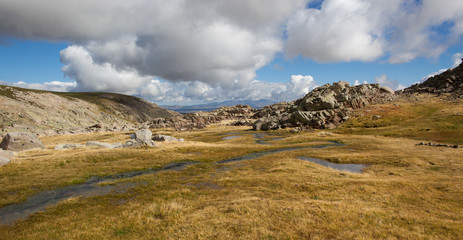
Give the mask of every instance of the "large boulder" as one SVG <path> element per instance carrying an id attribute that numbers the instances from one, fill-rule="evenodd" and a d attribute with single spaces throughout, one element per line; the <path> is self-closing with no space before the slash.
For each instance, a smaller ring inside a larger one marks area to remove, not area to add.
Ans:
<path id="1" fill-rule="evenodd" d="M 45 147 L 42 142 L 38 139 L 36 135 L 31 133 L 25 132 L 17 132 L 13 133 L 9 133 L 5 136 L 0 144 L 0 148 L 4 149 L 2 150 L 20 151 L 32 149 L 45 149 Z"/>
<path id="2" fill-rule="evenodd" d="M 138 130 L 134 135 L 135 141 L 147 146 L 153 146 L 155 145 L 153 141 L 152 140 L 152 133 L 150 130 L 146 129 L 140 129 L 142 130 Z"/>
<path id="3" fill-rule="evenodd" d="M 7 164 L 11 161 L 9 159 L 4 157 L 0 156 L 0 166 L 2 166 Z"/>

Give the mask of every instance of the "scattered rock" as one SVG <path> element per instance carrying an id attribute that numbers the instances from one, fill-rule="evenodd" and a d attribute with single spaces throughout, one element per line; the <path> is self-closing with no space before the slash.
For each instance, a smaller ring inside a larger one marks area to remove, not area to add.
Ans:
<path id="1" fill-rule="evenodd" d="M 93 125 L 87 128 L 95 128 L 99 129 L 103 128 L 101 124 L 99 123 L 94 125 Z"/>
<path id="2" fill-rule="evenodd" d="M 55 146 L 54 150 L 61 150 L 70 149 L 81 148 L 85 147 L 85 145 L 77 144 L 62 144 Z"/>
<path id="3" fill-rule="evenodd" d="M 11 161 L 9 159 L 4 157 L 0 156 L 0 166 L 2 166 L 7 164 Z"/>
<path id="4" fill-rule="evenodd" d="M 415 145 L 429 146 L 436 147 L 440 147 L 457 148 L 462 148 L 463 146 L 456 145 L 450 144 L 443 144 L 428 142 L 429 143 L 423 142 L 417 144 Z"/>
<path id="5" fill-rule="evenodd" d="M 139 141 L 134 140 L 130 140 L 120 146 L 123 148 L 136 148 L 149 146 L 144 143 Z M 153 142 L 153 145 L 148 145 L 151 147 L 158 147 L 158 145 L 157 144 Z"/>
<path id="6" fill-rule="evenodd" d="M 246 119 L 241 119 L 243 120 L 239 120 L 234 122 L 229 125 L 231 126 L 252 126 L 252 122 L 251 122 Z"/>
<path id="7" fill-rule="evenodd" d="M 164 142 L 177 142 L 180 140 L 176 138 L 171 136 L 165 135 L 154 135 L 152 139 L 153 141 Z"/>
<path id="8" fill-rule="evenodd" d="M 225 120 L 236 120 L 236 124 L 244 124 L 248 125 L 251 123 L 246 120 L 252 118 L 256 110 L 248 105 L 237 105 L 230 107 L 223 107 L 213 111 L 207 112 L 199 112 L 187 114 L 181 116 L 177 116 L 169 119 L 159 118 L 152 120 L 151 122 L 145 123 L 141 126 L 152 129 L 157 129 L 172 128 L 181 131 L 186 131 L 196 129 L 202 129 L 211 124 L 218 123 Z"/>
<path id="9" fill-rule="evenodd" d="M 322 131 L 317 134 L 319 137 L 326 137 L 334 135 L 330 132 Z"/>
<path id="10" fill-rule="evenodd" d="M 5 136 L 0 144 L 0 148 L 4 149 L 2 150 L 20 151 L 32 149 L 45 149 L 45 147 L 42 142 L 38 139 L 36 135 L 31 133 L 25 132 L 18 132 L 14 133 L 9 133 Z"/>
<path id="11" fill-rule="evenodd" d="M 94 141 L 90 141 L 86 143 L 86 146 L 90 147 L 95 146 L 101 148 L 113 149 L 117 148 L 121 148 L 123 145 L 120 143 L 111 144 L 109 143 L 105 143 Z"/>

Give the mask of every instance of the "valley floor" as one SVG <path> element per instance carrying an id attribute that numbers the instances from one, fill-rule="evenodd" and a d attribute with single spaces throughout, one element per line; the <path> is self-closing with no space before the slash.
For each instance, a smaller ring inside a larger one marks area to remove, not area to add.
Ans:
<path id="1" fill-rule="evenodd" d="M 320 131 L 295 133 L 284 130 L 265 133 L 249 131 L 246 127 L 213 126 L 201 131 L 179 132 L 165 130 L 155 132 L 184 138 L 185 142 L 161 143 L 159 148 L 123 149 L 93 149 L 53 150 L 55 145 L 65 143 L 84 143 L 88 141 L 123 142 L 129 139 L 129 133 L 100 133 L 43 137 L 47 150 L 20 152 L 11 163 L 0 168 L 0 208 L 23 201 L 40 192 L 83 183 L 95 176 L 111 176 L 126 172 L 163 167 L 170 163 L 189 162 L 195 163 L 184 168 L 156 172 L 104 182 L 99 185 L 120 185 L 128 182 L 130 187 L 99 196 L 70 198 L 22 220 L 0 226 L 0 239 L 463 239 L 463 148 L 443 148 L 415 145 L 423 140 L 442 141 L 440 124 L 453 127 L 435 119 L 431 132 L 436 132 L 435 136 L 416 137 L 399 134 L 406 124 L 410 131 L 417 131 L 423 126 L 413 123 L 410 117 L 395 121 L 397 115 L 414 110 L 435 117 L 437 112 L 444 111 L 458 119 L 462 111 L 459 103 L 456 110 L 447 110 L 453 106 L 434 102 L 436 109 L 428 110 L 403 103 L 397 104 L 404 108 L 393 116 L 382 114 L 383 125 L 375 127 L 374 133 L 366 118 L 382 109 L 398 107 L 394 105 L 379 106 L 348 123 L 336 133 Z M 313 157 L 337 163 L 355 163 L 368 165 L 361 174 L 334 170 L 298 158 Z M 290 151 L 272 153 L 250 160 L 222 163 L 217 162 L 257 152 L 298 147 Z M 340 140 L 345 145 L 318 148 L 312 146 L 328 145 Z M 459 138 L 452 135 L 443 141 L 459 144 Z M 460 131 L 462 123 L 456 122 L 454 131 Z M 457 121 L 443 114 L 447 121 Z"/>

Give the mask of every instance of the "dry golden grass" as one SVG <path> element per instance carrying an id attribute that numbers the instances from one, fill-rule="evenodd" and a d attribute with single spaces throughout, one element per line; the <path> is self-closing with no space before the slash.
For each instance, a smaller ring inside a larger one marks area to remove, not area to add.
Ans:
<path id="1" fill-rule="evenodd" d="M 164 165 L 171 162 L 192 161 L 201 162 L 181 171 L 165 171 L 117 181 L 137 183 L 136 186 L 124 192 L 116 192 L 103 196 L 86 198 L 80 197 L 68 199 L 54 207 L 11 225 L 0 227 L 0 239 L 463 239 L 463 149 L 437 148 L 415 145 L 419 140 L 402 137 L 389 137 L 369 135 L 337 134 L 316 132 L 292 134 L 287 131 L 275 131 L 270 134 L 285 136 L 284 140 L 272 141 L 272 145 L 258 145 L 246 127 L 228 127 L 217 125 L 201 131 L 179 132 L 164 130 L 156 132 L 186 139 L 185 143 L 161 143 L 159 148 L 133 149 L 81 149 L 57 151 L 49 149 L 59 143 L 82 143 L 91 140 L 110 142 L 122 142 L 128 139 L 128 133 L 90 134 L 48 137 L 42 139 L 49 150 L 22 152 L 12 163 L 0 168 L 0 206 L 25 200 L 29 196 L 44 190 L 83 182 L 90 176 L 101 176 Z M 212 162 L 264 150 L 297 146 L 311 146 L 335 139 L 344 142 L 346 146 L 321 149 L 309 148 L 272 154 L 252 160 L 219 165 Z M 361 163 L 369 165 L 362 174 L 342 172 L 297 159 L 301 156 L 315 157 L 339 163 Z M 222 141 L 223 133 L 240 132 L 241 137 Z M 459 110 L 443 108 L 445 114 L 458 114 Z"/>
<path id="2" fill-rule="evenodd" d="M 398 105 L 390 104 L 371 106 L 365 109 L 360 109 L 356 112 L 360 117 L 353 118 L 348 121 L 340 128 L 335 131 L 339 133 L 350 134 L 358 134 L 377 135 L 397 137 L 405 137 L 428 141 L 433 141 L 456 144 L 463 144 L 463 104 L 462 100 L 456 100 L 452 102 L 430 95 L 418 95 L 410 98 L 404 98 L 397 101 Z M 372 119 L 377 115 L 382 116 L 378 119 Z"/>

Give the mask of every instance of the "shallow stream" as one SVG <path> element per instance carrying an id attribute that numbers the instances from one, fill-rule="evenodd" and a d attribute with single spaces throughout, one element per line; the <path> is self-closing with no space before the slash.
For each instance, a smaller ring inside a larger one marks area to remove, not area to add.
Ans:
<path id="1" fill-rule="evenodd" d="M 137 185 L 134 183 L 127 183 L 105 184 L 116 180 L 125 179 L 129 179 L 138 176 L 157 173 L 162 171 L 173 170 L 180 171 L 190 165 L 197 164 L 200 162 L 182 162 L 168 164 L 161 168 L 154 168 L 117 174 L 103 177 L 96 177 L 88 179 L 85 183 L 45 191 L 30 197 L 24 202 L 13 204 L 0 208 L 0 224 L 11 224 L 19 220 L 24 219 L 37 212 L 46 210 L 46 208 L 54 206 L 60 202 L 73 197 L 84 197 L 99 196 L 114 192 L 122 192 Z M 343 143 L 336 141 L 329 141 L 324 144 L 307 147 L 291 147 L 275 149 L 253 153 L 238 157 L 214 162 L 214 164 L 222 164 L 250 160 L 265 156 L 270 154 L 303 149 L 318 149 L 330 147 L 344 146 Z M 300 157 L 301 160 L 306 160 L 329 167 L 334 169 L 360 173 L 365 166 L 360 164 L 340 164 L 330 163 L 319 159 L 304 157 Z M 270 145 L 269 141 L 274 141 L 284 139 L 282 138 L 275 138 L 265 139 L 270 135 L 262 134 L 257 134 L 253 133 L 256 139 L 255 143 L 259 144 Z M 233 137 L 241 137 L 236 133 L 232 133 Z M 231 138 L 223 138 L 226 140 Z"/>

